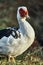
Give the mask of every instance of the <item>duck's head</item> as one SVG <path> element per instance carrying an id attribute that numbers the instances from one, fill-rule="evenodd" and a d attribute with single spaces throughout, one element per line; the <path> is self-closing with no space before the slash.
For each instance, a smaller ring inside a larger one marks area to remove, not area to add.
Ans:
<path id="1" fill-rule="evenodd" d="M 28 15 L 29 13 L 27 9 L 27 7 L 23 6 L 19 7 L 18 6 L 17 14 L 17 18 L 18 20 L 23 19 L 29 18 L 30 20 L 30 16 Z"/>

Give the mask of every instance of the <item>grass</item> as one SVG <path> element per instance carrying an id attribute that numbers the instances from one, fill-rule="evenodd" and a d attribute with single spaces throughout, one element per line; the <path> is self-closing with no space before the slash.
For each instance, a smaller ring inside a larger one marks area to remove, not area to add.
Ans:
<path id="1" fill-rule="evenodd" d="M 39 47 L 41 46 L 33 48 L 33 50 L 32 51 L 28 50 L 21 55 L 15 58 L 15 59 L 16 60 L 11 62 L 10 60 L 10 62 L 5 59 L 7 58 L 1 59 L 0 60 L 0 65 L 43 65 L 43 47 Z"/>

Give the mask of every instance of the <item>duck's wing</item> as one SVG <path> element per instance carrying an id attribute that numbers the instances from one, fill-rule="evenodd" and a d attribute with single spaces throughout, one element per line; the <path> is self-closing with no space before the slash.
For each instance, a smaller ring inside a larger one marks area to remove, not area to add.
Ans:
<path id="1" fill-rule="evenodd" d="M 21 37 L 20 36 L 20 31 L 19 33 L 18 28 L 14 27 L 10 27 L 10 28 L 0 30 L 0 39 L 5 36 L 5 37 L 9 37 L 11 35 L 15 38 Z"/>
<path id="2" fill-rule="evenodd" d="M 13 27 L 11 28 L 12 32 L 12 36 L 17 39 L 18 37 L 19 39 L 21 35 L 19 30 L 18 29 L 20 28 Z"/>

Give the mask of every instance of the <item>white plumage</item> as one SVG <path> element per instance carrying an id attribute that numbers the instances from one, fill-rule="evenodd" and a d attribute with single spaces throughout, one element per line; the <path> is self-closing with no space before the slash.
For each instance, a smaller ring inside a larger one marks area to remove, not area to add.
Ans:
<path id="1" fill-rule="evenodd" d="M 26 21 L 26 17 L 29 17 L 30 18 L 28 15 L 28 14 L 24 15 L 24 17 L 21 16 L 20 14 L 21 14 L 20 11 L 21 8 L 24 11 L 24 13 L 27 11 L 27 8 L 23 6 L 18 8 L 18 10 L 17 10 L 17 19 L 19 24 L 19 29 L 18 30 L 16 30 L 16 32 L 19 37 L 19 34 L 20 34 L 20 37 L 17 38 L 15 38 L 10 34 L 10 36 L 9 37 L 4 36 L 0 39 L 0 53 L 8 55 L 10 54 L 10 55 L 13 55 L 15 57 L 23 53 L 25 50 L 27 50 L 31 45 L 32 44 L 35 38 L 35 33 L 33 27 Z M 15 35 L 15 33 L 14 32 L 12 32 L 13 35 Z M 23 12 L 21 11 L 23 15 Z M 20 33 L 19 33 L 20 32 Z"/>

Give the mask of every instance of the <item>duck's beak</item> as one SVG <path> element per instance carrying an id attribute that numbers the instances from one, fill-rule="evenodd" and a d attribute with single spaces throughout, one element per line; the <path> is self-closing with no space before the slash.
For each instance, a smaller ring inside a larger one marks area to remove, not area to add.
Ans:
<path id="1" fill-rule="evenodd" d="M 25 17 L 28 19 L 30 19 L 30 16 L 28 15 Z"/>

